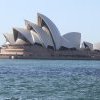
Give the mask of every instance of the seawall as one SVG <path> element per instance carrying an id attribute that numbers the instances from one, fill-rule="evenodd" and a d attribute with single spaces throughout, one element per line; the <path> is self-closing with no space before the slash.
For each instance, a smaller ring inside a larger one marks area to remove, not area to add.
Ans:
<path id="1" fill-rule="evenodd" d="M 82 50 L 64 50 L 60 51 L 46 50 L 48 51 L 44 50 L 46 51 L 43 50 L 43 51 L 39 49 L 38 51 L 34 51 L 34 52 L 29 54 L 29 53 L 24 52 L 21 54 L 15 53 L 11 54 L 7 53 L 3 54 L 4 53 L 0 54 L 0 59 L 46 59 L 49 60 L 47 59 L 58 60 L 100 60 L 100 51 L 96 51 Z"/>

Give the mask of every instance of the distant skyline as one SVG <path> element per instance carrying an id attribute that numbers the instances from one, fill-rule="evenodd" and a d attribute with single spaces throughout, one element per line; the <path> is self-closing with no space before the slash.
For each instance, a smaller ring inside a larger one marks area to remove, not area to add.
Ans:
<path id="1" fill-rule="evenodd" d="M 62 35 L 69 32 L 80 32 L 82 35 L 82 40 L 94 43 L 99 42 L 100 42 L 100 0 L 1 0 L 0 3 L 0 41 L 0 45 L 4 44 L 5 40 L 3 36 L 3 33 L 8 33 L 12 32 L 12 28 L 15 27 L 25 27 L 24 19 L 25 21 L 25 19 L 29 20 L 33 22 L 35 21 L 36 23 L 37 14 L 38 12 L 43 14 L 45 15 L 53 21 L 58 28 L 61 34 Z"/>

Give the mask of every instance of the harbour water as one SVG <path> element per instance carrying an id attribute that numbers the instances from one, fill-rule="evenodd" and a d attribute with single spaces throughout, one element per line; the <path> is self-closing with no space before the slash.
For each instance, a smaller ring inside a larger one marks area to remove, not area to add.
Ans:
<path id="1" fill-rule="evenodd" d="M 1 58 L 0 63 L 0 100 L 100 100 L 100 61 L 95 61 L 89 60 L 91 61 L 81 60 L 2 60 Z"/>

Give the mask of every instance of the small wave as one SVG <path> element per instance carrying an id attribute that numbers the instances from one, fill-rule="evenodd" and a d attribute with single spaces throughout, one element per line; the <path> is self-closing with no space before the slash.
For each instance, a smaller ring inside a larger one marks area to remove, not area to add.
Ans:
<path id="1" fill-rule="evenodd" d="M 3 100 L 21 100 L 19 98 L 11 97 L 12 98 L 7 98 Z"/>

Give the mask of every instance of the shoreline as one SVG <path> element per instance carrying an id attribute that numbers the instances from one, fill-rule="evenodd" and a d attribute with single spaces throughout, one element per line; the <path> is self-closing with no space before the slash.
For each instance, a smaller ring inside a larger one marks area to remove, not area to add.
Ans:
<path id="1" fill-rule="evenodd" d="M 55 57 L 57 56 L 53 57 L 41 57 L 27 56 L 18 56 L 20 55 L 14 56 L 3 55 L 1 56 L 0 54 L 0 59 L 28 59 L 41 60 L 100 60 L 100 57 L 71 57 L 73 56 L 67 57 L 68 56 L 64 57 Z"/>

